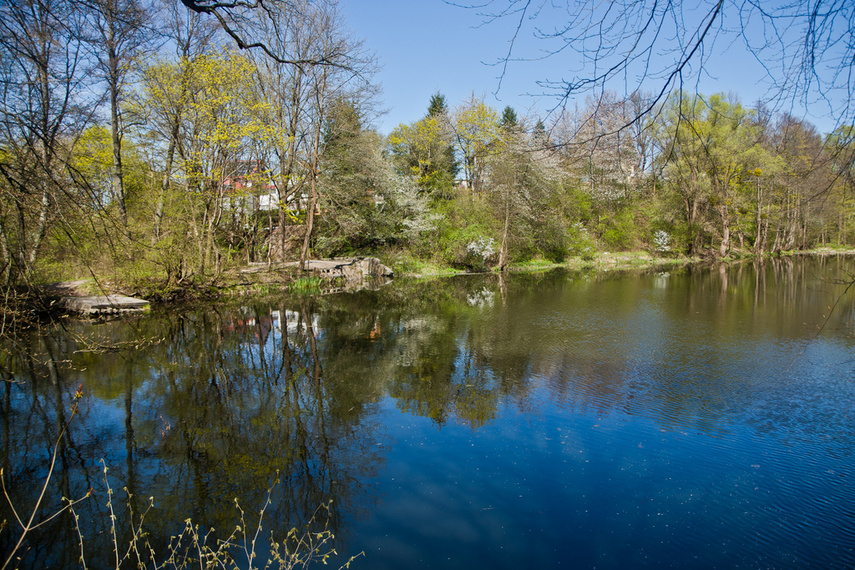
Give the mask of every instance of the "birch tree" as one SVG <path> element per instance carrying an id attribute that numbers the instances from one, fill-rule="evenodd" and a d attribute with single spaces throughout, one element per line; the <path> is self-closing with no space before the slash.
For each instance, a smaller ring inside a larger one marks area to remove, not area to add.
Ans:
<path id="1" fill-rule="evenodd" d="M 155 246 L 160 240 L 165 211 L 175 169 L 176 154 L 179 147 L 182 124 L 195 86 L 193 70 L 197 59 L 209 53 L 215 36 L 215 29 L 198 15 L 192 14 L 188 15 L 184 7 L 179 5 L 177 0 L 164 0 L 160 13 L 163 34 L 174 46 L 174 53 L 171 58 L 159 54 L 155 57 L 140 61 L 139 76 L 139 89 L 135 102 L 135 112 L 147 133 L 149 141 L 154 140 L 164 146 L 158 158 L 161 175 L 160 184 L 153 204 L 151 240 L 151 245 Z"/>

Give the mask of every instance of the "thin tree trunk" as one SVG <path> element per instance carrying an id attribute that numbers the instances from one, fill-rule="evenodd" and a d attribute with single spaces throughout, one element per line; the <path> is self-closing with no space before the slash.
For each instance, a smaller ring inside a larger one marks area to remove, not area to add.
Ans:
<path id="1" fill-rule="evenodd" d="M 756 200 L 756 233 L 754 245 L 754 249 L 755 255 L 762 255 L 763 249 L 761 241 L 762 227 L 762 198 L 761 185 L 758 178 Z"/>
<path id="2" fill-rule="evenodd" d="M 300 90 L 303 72 L 298 67 L 291 90 L 291 113 L 288 125 L 288 144 L 286 149 L 280 150 L 280 162 L 284 151 L 287 166 L 281 176 L 279 195 L 279 224 L 280 234 L 279 238 L 280 252 L 280 260 L 285 262 L 285 248 L 286 238 L 285 234 L 286 212 L 287 205 L 290 195 L 291 180 L 296 169 L 296 144 L 298 132 L 300 109 Z M 294 192 L 302 192 L 302 184 L 297 184 Z M 297 198 L 298 210 L 301 197 L 298 193 Z M 280 119 L 280 123 L 285 122 Z"/>
<path id="3" fill-rule="evenodd" d="M 121 128 L 119 120 L 119 99 L 120 81 L 119 58 L 116 50 L 117 44 L 113 3 L 109 2 L 104 11 L 107 27 L 105 40 L 108 60 L 108 79 L 110 99 L 113 171 L 111 180 L 112 192 L 118 203 L 121 221 L 124 226 L 128 224 L 126 201 L 123 180 L 123 170 L 121 146 Z"/>
<path id="4" fill-rule="evenodd" d="M 214 252 L 214 233 L 215 229 L 218 225 L 222 210 L 221 206 L 222 200 L 222 187 L 220 187 L 217 194 L 214 198 L 214 203 L 207 220 L 206 240 L 204 258 L 204 267 L 211 267 L 211 263 Z"/>
<path id="5" fill-rule="evenodd" d="M 121 222 L 126 227 L 128 223 L 128 217 L 125 193 L 123 181 L 123 168 L 121 152 L 121 137 L 118 112 L 118 87 L 111 84 L 110 90 L 111 110 L 111 123 L 113 155 L 113 168 L 111 184 L 113 193 L 118 204 Z"/>
<path id="6" fill-rule="evenodd" d="M 161 183 L 160 191 L 156 205 L 152 240 L 152 245 L 156 244 L 160 237 L 160 229 L 164 213 L 166 196 L 169 189 L 177 139 L 179 134 L 179 123 L 177 119 L 173 126 L 167 151 L 165 169 Z"/>
<path id="7" fill-rule="evenodd" d="M 780 252 L 781 246 L 781 230 L 780 225 L 776 230 L 776 234 L 775 241 L 772 247 L 771 252 L 772 254 L 776 254 Z"/>
<path id="8" fill-rule="evenodd" d="M 506 200 L 503 232 L 501 248 L 500 247 L 499 267 L 500 271 L 504 271 L 506 269 L 507 261 L 507 240 L 509 228 L 510 208 L 509 200 Z"/>
<path id="9" fill-rule="evenodd" d="M 327 70 L 323 69 L 319 85 L 317 85 L 315 95 L 317 115 L 316 120 L 312 153 L 312 157 L 310 166 L 311 186 L 311 197 L 307 216 L 305 236 L 300 258 L 300 270 L 305 271 L 308 255 L 311 236 L 313 228 L 315 211 L 318 202 L 317 183 L 317 178 L 319 171 L 320 147 L 321 131 L 323 123 L 324 109 L 324 103 L 327 75 Z"/>
<path id="10" fill-rule="evenodd" d="M 300 267 L 301 271 L 305 271 L 308 258 L 309 246 L 314 223 L 314 217 L 317 200 L 315 169 L 313 167 L 311 177 L 311 196 L 307 214 L 305 235 L 300 257 Z"/>
<path id="11" fill-rule="evenodd" d="M 722 224 L 722 239 L 719 250 L 720 257 L 724 257 L 728 253 L 730 245 L 730 221 L 728 209 L 726 204 L 723 204 L 718 208 Z"/>
<path id="12" fill-rule="evenodd" d="M 43 239 L 46 232 L 48 211 L 50 203 L 48 187 L 50 183 L 49 180 L 45 180 L 43 188 L 39 216 L 31 248 L 28 257 L 28 265 L 26 269 L 28 273 L 35 263 Z"/>
<path id="13" fill-rule="evenodd" d="M 5 223 L 4 225 L 0 219 L 0 254 L 2 254 L 2 269 L 0 269 L 0 275 L 3 275 L 3 280 L 5 285 L 10 285 L 12 281 L 13 262 L 11 252 L 9 248 L 7 235 L 6 234 Z"/>
<path id="14" fill-rule="evenodd" d="M 51 91 L 46 61 L 38 69 L 39 80 L 42 91 L 41 109 L 42 151 L 42 160 L 44 176 L 42 183 L 42 192 L 38 220 L 30 250 L 27 258 L 27 266 L 23 269 L 25 273 L 29 273 L 36 261 L 47 226 L 48 209 L 50 205 L 49 187 L 51 186 L 55 138 L 48 133 L 55 134 L 55 130 L 49 128 L 49 121 L 51 112 L 50 95 Z M 43 34 L 40 40 L 42 54 L 49 54 L 50 49 L 47 44 L 47 37 Z M 22 234 L 26 226 L 22 224 L 21 228 Z M 23 250 L 24 238 L 21 242 Z"/>

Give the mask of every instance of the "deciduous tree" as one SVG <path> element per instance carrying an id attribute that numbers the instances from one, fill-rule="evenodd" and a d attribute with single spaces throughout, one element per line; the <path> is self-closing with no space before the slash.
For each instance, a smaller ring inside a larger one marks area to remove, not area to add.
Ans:
<path id="1" fill-rule="evenodd" d="M 476 195 L 483 191 L 487 169 L 487 162 L 493 145 L 498 141 L 500 133 L 499 126 L 499 118 L 497 112 L 482 100 L 473 96 L 456 110 L 452 119 L 453 132 L 462 161 L 465 179 L 472 192 Z"/>
<path id="2" fill-rule="evenodd" d="M 1 273 L 8 284 L 30 276 L 38 260 L 48 229 L 61 213 L 57 206 L 70 181 L 66 165 L 69 144 L 82 130 L 91 117 L 83 105 L 82 92 L 90 83 L 90 68 L 84 41 L 85 23 L 78 5 L 70 0 L 24 0 L 0 3 L 0 51 L 3 64 L 0 68 L 3 88 L 0 92 L 0 232 L 0 251 L 3 257 Z"/>

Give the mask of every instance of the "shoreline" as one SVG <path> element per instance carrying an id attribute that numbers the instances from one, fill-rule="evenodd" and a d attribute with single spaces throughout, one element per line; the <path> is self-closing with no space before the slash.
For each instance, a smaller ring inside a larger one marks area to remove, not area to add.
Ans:
<path id="1" fill-rule="evenodd" d="M 307 296 L 386 285 L 365 282 L 366 287 L 344 285 L 339 277 L 328 278 L 313 272 L 302 272 L 287 264 L 276 264 L 268 268 L 247 272 L 244 267 L 238 267 L 200 282 L 193 282 L 175 287 L 165 287 L 161 284 L 152 284 L 150 288 L 141 283 L 124 285 L 105 280 L 87 279 L 36 286 L 21 296 L 16 309 L 45 314 L 62 312 L 57 293 L 73 298 L 89 297 L 93 295 L 123 295 L 146 300 L 154 307 L 177 307 L 202 301 L 213 302 L 244 297 L 266 297 L 284 293 Z M 644 251 L 612 252 L 600 252 L 593 259 L 571 258 L 560 263 L 538 260 L 508 265 L 506 273 L 536 273 L 562 269 L 574 271 L 584 270 L 609 271 L 641 270 L 662 267 L 677 267 L 699 264 L 732 264 L 752 261 L 802 256 L 836 256 L 855 255 L 855 249 L 842 250 L 829 248 L 821 248 L 811 250 L 782 252 L 778 255 L 765 255 L 761 257 L 737 253 L 724 258 L 675 256 L 659 257 Z M 466 275 L 494 275 L 502 273 L 494 269 L 481 272 L 469 272 L 445 266 L 426 263 L 413 270 L 400 268 L 395 271 L 394 279 L 430 279 Z"/>

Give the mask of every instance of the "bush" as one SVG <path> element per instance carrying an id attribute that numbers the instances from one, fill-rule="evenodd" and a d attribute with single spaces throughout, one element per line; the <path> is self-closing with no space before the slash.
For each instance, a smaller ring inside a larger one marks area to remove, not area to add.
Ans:
<path id="1" fill-rule="evenodd" d="M 427 235 L 422 243 L 424 254 L 445 265 L 472 271 L 484 271 L 494 261 L 499 247 L 494 237 L 499 233 L 490 223 L 496 222 L 484 212 L 484 203 L 467 195 L 461 195 L 456 198 L 436 205 L 437 222 L 435 228 Z"/>
<path id="2" fill-rule="evenodd" d="M 638 235 L 638 231 L 632 212 L 628 207 L 614 214 L 603 215 L 598 225 L 597 229 L 601 239 L 609 249 L 616 250 L 623 250 L 632 249 L 636 244 Z"/>
<path id="3" fill-rule="evenodd" d="M 577 222 L 570 227 L 569 235 L 570 245 L 567 251 L 572 255 L 581 258 L 586 261 L 594 261 L 598 250 L 596 241 L 585 226 L 581 222 Z"/>
<path id="4" fill-rule="evenodd" d="M 470 269 L 481 271 L 486 271 L 488 262 L 493 259 L 496 254 L 496 243 L 494 239 L 489 237 L 478 236 L 477 238 L 473 239 L 466 244 L 466 251 L 462 261 L 463 265 Z"/>
<path id="5" fill-rule="evenodd" d="M 570 252 L 567 233 L 561 223 L 557 220 L 548 220 L 537 241 L 537 247 L 545 258 L 555 263 L 561 263 L 567 258 Z"/>
<path id="6" fill-rule="evenodd" d="M 669 233 L 660 229 L 655 232 L 652 240 L 654 251 L 659 255 L 671 253 L 671 243 L 672 239 Z"/>

